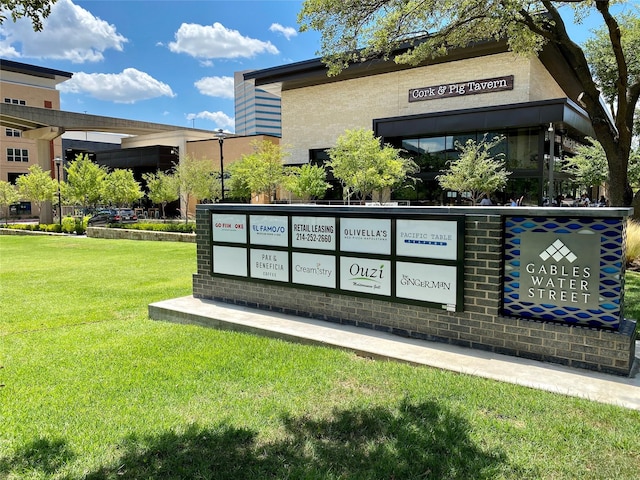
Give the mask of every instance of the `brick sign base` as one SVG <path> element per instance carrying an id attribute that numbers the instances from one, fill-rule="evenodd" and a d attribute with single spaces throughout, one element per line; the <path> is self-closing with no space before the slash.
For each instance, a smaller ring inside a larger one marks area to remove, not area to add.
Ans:
<path id="1" fill-rule="evenodd" d="M 254 282 L 247 278 L 239 279 L 212 275 L 211 206 L 199 205 L 197 211 L 197 272 L 193 277 L 193 297 L 220 301 L 255 308 L 379 330 L 407 337 L 445 343 L 520 357 L 620 375 L 630 375 L 635 357 L 635 320 L 622 320 L 618 330 L 600 329 L 542 320 L 510 317 L 502 315 L 503 262 L 503 213 L 507 215 L 507 209 L 491 209 L 491 214 L 484 213 L 480 208 L 433 208 L 433 214 L 453 213 L 465 215 L 464 298 L 462 311 L 450 311 L 413 304 L 406 304 L 379 299 L 280 286 L 276 283 Z"/>

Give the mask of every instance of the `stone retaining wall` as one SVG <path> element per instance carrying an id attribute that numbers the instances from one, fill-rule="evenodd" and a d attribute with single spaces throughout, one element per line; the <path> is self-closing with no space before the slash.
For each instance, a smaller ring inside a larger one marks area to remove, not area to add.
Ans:
<path id="1" fill-rule="evenodd" d="M 143 240 L 154 241 L 166 241 L 181 242 L 196 243 L 196 235 L 192 234 L 172 232 L 165 232 L 142 230 L 115 228 L 93 227 L 88 227 L 86 233 L 88 237 L 96 238 L 117 239 Z"/>

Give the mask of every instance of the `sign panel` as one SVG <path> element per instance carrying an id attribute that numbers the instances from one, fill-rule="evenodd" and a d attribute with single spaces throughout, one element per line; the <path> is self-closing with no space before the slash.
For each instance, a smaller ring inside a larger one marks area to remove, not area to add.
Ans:
<path id="1" fill-rule="evenodd" d="M 387 260 L 347 257 L 340 257 L 340 288 L 344 290 L 387 296 L 391 296 L 391 262 Z"/>
<path id="2" fill-rule="evenodd" d="M 251 278 L 264 279 L 287 282 L 289 277 L 289 264 L 287 252 L 270 250 L 255 249 L 251 249 L 250 257 L 251 261 Z"/>
<path id="3" fill-rule="evenodd" d="M 597 309 L 599 305 L 599 293 L 600 277 L 599 273 L 600 253 L 600 236 L 596 234 L 584 234 L 574 233 L 568 234 L 527 232 L 522 234 L 520 257 L 521 266 L 519 290 L 520 297 L 523 301 L 584 309 Z"/>
<path id="4" fill-rule="evenodd" d="M 288 217 L 283 215 L 250 215 L 250 243 L 256 245 L 280 246 L 284 247 L 288 246 Z"/>
<path id="5" fill-rule="evenodd" d="M 295 248 L 304 248 L 320 250 L 335 250 L 336 240 L 336 222 L 334 217 L 328 217 L 292 216 L 292 246 Z"/>
<path id="6" fill-rule="evenodd" d="M 404 220 L 398 219 L 396 223 L 396 254 L 404 256 L 420 258 L 429 258 L 451 260 L 456 260 L 458 247 L 457 230 L 457 221 Z"/>
<path id="7" fill-rule="evenodd" d="M 292 255 L 292 283 L 335 289 L 337 273 L 336 268 L 336 260 L 334 256 L 294 252 Z"/>
<path id="8" fill-rule="evenodd" d="M 387 255 L 391 254 L 391 219 L 357 218 L 342 218 L 340 226 L 340 250 L 344 251 L 362 253 L 371 253 Z"/>
<path id="9" fill-rule="evenodd" d="M 457 267 L 453 266 L 435 265 L 404 262 L 396 262 L 396 297 L 441 304 L 446 305 L 455 306 L 457 299 Z"/>
<path id="10" fill-rule="evenodd" d="M 247 277 L 247 252 L 246 248 L 232 247 L 213 245 L 213 271 L 214 273 Z"/>
<path id="11" fill-rule="evenodd" d="M 247 239 L 246 230 L 246 215 L 242 214 L 218 214 L 214 213 L 212 217 L 213 240 L 217 242 L 239 243 L 246 244 Z"/>
<path id="12" fill-rule="evenodd" d="M 487 93 L 509 90 L 514 89 L 514 75 L 479 80 L 475 80 L 417 88 L 409 90 L 408 101 L 413 102 L 452 97 L 456 97 Z"/>

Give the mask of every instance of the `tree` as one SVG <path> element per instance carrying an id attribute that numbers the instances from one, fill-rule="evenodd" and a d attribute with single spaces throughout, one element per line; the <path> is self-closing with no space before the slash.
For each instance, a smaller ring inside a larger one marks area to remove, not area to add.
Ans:
<path id="1" fill-rule="evenodd" d="M 14 22 L 23 17 L 28 18 L 32 21 L 34 31 L 41 31 L 43 27 L 43 20 L 49 16 L 52 6 L 58 0 L 0 0 L 0 7 L 3 7 L 0 11 L 0 26 L 6 19 L 3 10 L 9 11 Z"/>
<path id="2" fill-rule="evenodd" d="M 586 188 L 603 184 L 608 182 L 608 173 L 606 156 L 601 144 L 595 140 L 589 138 L 590 144 L 586 145 L 581 145 L 577 147 L 576 155 L 572 157 L 565 157 L 565 162 L 563 166 L 564 171 L 571 174 L 579 185 Z"/>
<path id="3" fill-rule="evenodd" d="M 102 197 L 105 202 L 120 207 L 131 206 L 132 203 L 138 200 L 144 195 L 138 182 L 134 179 L 133 172 L 129 169 L 116 169 L 106 175 L 102 188 L 103 188 Z"/>
<path id="4" fill-rule="evenodd" d="M 582 91 L 580 100 L 588 114 L 597 137 L 606 152 L 609 171 L 611 204 L 617 206 L 629 205 L 632 197 L 627 170 L 632 141 L 633 117 L 640 93 L 640 26 L 636 16 L 615 18 L 609 7 L 622 2 L 603 0 L 574 2 L 575 18 L 578 23 L 588 14 L 595 13 L 601 16 L 604 26 L 599 37 L 606 45 L 600 57 L 612 59 L 612 64 L 600 70 L 593 55 L 589 55 L 591 66 L 587 58 L 589 48 L 583 49 L 570 38 L 563 18 L 558 9 L 568 3 L 552 0 L 517 0 L 490 2 L 483 0 L 373 0 L 366 2 L 355 0 L 305 0 L 299 16 L 301 30 L 314 29 L 321 32 L 321 52 L 331 73 L 335 75 L 352 63 L 374 58 L 394 58 L 396 62 L 413 65 L 445 55 L 452 49 L 461 48 L 481 40 L 504 39 L 512 51 L 527 55 L 537 54 L 546 44 L 553 44 L 576 75 Z M 600 90 L 607 83 L 616 102 L 611 105 L 613 120 L 600 100 Z"/>
<path id="5" fill-rule="evenodd" d="M 279 144 L 264 140 L 251 143 L 254 151 L 250 154 L 244 155 L 240 160 L 231 165 L 231 186 L 236 194 L 244 194 L 255 195 L 265 194 L 269 197 L 275 194 L 278 187 L 284 182 L 284 160 L 287 155 Z"/>
<path id="6" fill-rule="evenodd" d="M 330 186 L 326 181 L 326 170 L 322 167 L 309 164 L 305 164 L 300 167 L 290 167 L 285 170 L 285 184 L 287 189 L 295 195 L 304 201 L 314 198 L 322 197 Z"/>
<path id="7" fill-rule="evenodd" d="M 70 163 L 65 169 L 67 174 L 67 180 L 65 190 L 65 195 L 69 201 L 79 204 L 86 210 L 97 205 L 102 201 L 103 184 L 108 173 L 105 167 L 97 165 L 90 160 L 87 154 L 78 154 L 75 160 Z"/>
<path id="8" fill-rule="evenodd" d="M 9 212 L 10 206 L 18 202 L 20 198 L 20 196 L 18 192 L 14 186 L 8 182 L 4 181 L 0 181 L 0 208 L 6 211 L 5 220 L 5 224 L 8 224 Z"/>
<path id="9" fill-rule="evenodd" d="M 640 146 L 631 152 L 629 162 L 629 181 L 633 188 L 640 189 Z M 640 190 L 638 190 L 635 195 L 634 199 L 640 199 Z"/>
<path id="10" fill-rule="evenodd" d="M 162 208 L 162 218 L 166 218 L 165 212 L 165 208 L 168 203 L 177 200 L 179 197 L 179 189 L 174 177 L 163 172 L 159 172 L 155 173 L 147 173 L 142 175 L 146 183 L 148 191 L 147 196 L 154 204 L 160 204 Z"/>
<path id="11" fill-rule="evenodd" d="M 226 172 L 230 173 L 225 185 L 228 190 L 228 198 L 246 201 L 250 200 L 252 194 L 251 189 L 247 181 L 248 174 L 244 172 L 248 172 L 251 170 L 245 167 L 248 164 L 241 159 L 228 166 Z"/>
<path id="12" fill-rule="evenodd" d="M 348 130 L 336 140 L 336 145 L 328 150 L 330 160 L 328 164 L 332 170 L 334 175 L 342 184 L 345 191 L 345 196 L 349 201 L 351 196 L 358 192 L 363 200 L 372 195 L 374 191 L 380 191 L 401 185 L 408 176 L 418 171 L 417 165 L 410 159 L 401 158 L 400 151 L 389 145 L 381 145 L 381 139 L 374 136 L 373 131 L 366 129 L 358 129 L 356 130 Z"/>
<path id="13" fill-rule="evenodd" d="M 462 193 L 469 192 L 474 206 L 482 195 L 488 195 L 499 190 L 503 190 L 506 185 L 508 177 L 511 173 L 504 169 L 503 153 L 492 155 L 491 149 L 503 141 L 503 137 L 495 137 L 492 141 L 486 142 L 486 134 L 481 143 L 469 138 L 463 146 L 457 141 L 455 146 L 460 152 L 459 158 L 449 162 L 449 168 L 443 171 L 436 178 L 442 188 Z"/>
<path id="14" fill-rule="evenodd" d="M 193 197 L 197 200 L 201 199 L 212 198 L 217 195 L 215 186 L 217 185 L 217 192 L 220 192 L 220 180 L 213 170 L 212 161 L 207 159 L 198 160 L 187 154 L 178 164 L 174 165 L 172 175 L 180 193 L 181 208 L 186 224 L 188 219 L 190 201 Z"/>
<path id="15" fill-rule="evenodd" d="M 57 191 L 58 186 L 56 181 L 51 178 L 50 171 L 43 171 L 39 165 L 34 165 L 29 168 L 29 173 L 18 177 L 16 183 L 18 187 L 19 195 L 23 198 L 28 200 L 35 204 L 39 212 L 41 213 L 42 204 L 48 201 L 52 201 Z"/>

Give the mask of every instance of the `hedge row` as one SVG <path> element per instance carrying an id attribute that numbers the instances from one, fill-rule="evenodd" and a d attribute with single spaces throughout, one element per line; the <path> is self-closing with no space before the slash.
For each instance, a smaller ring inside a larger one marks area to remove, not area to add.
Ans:
<path id="1" fill-rule="evenodd" d="M 115 228 L 122 228 L 140 230 L 146 230 L 164 232 L 189 233 L 194 233 L 196 228 L 195 223 L 164 223 L 138 222 L 140 223 L 122 224 L 111 224 L 110 227 Z"/>

